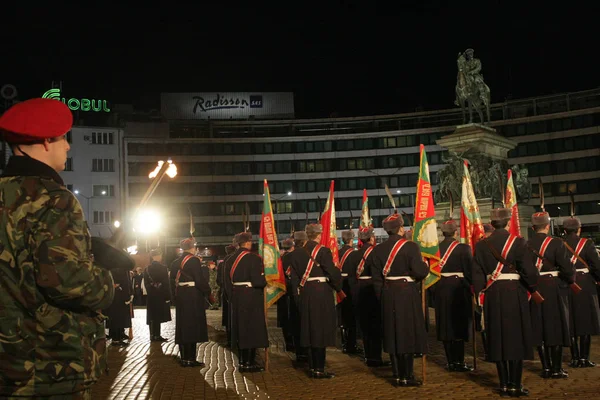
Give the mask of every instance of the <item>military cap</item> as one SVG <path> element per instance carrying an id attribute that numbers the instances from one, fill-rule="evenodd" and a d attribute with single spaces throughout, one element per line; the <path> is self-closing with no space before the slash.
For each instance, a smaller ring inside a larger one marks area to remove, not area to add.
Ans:
<path id="1" fill-rule="evenodd" d="M 305 229 L 307 235 L 316 234 L 322 233 L 323 229 L 322 225 L 320 224 L 315 224 L 308 224 Z"/>
<path id="2" fill-rule="evenodd" d="M 289 249 L 294 246 L 294 239 L 290 238 L 286 238 L 282 243 L 282 248 L 285 249 Z"/>
<path id="3" fill-rule="evenodd" d="M 490 224 L 483 224 L 484 232 L 485 233 L 489 233 L 494 231 L 496 229 Z"/>
<path id="4" fill-rule="evenodd" d="M 474 53 L 474 50 L 471 48 L 469 48 L 465 50 L 465 54 L 470 53 Z"/>
<path id="5" fill-rule="evenodd" d="M 155 248 L 150 251 L 150 256 L 153 257 L 158 256 L 163 254 L 163 252 L 161 248 Z"/>
<path id="6" fill-rule="evenodd" d="M 189 250 L 193 248 L 194 248 L 195 244 L 193 239 L 192 238 L 188 238 L 180 241 L 180 248 L 183 250 Z"/>
<path id="7" fill-rule="evenodd" d="M 374 229 L 371 227 L 367 227 L 369 228 L 360 228 L 358 234 L 359 239 L 363 241 L 367 241 L 372 237 L 374 236 Z"/>
<path id="8" fill-rule="evenodd" d="M 501 221 L 505 219 L 510 219 L 512 214 L 512 213 L 511 209 L 505 208 L 495 208 L 497 209 L 492 209 L 490 213 L 490 220 L 493 221 Z"/>
<path id="9" fill-rule="evenodd" d="M 403 219 L 401 215 L 397 213 L 395 213 L 391 215 L 384 219 L 383 223 L 383 227 L 386 232 L 391 231 L 400 227 L 403 226 Z"/>
<path id="10" fill-rule="evenodd" d="M 0 118 L 0 129 L 6 141 L 13 142 L 34 142 L 57 137 L 63 136 L 71 129 L 73 122 L 73 116 L 71 110 L 63 103 L 54 99 L 38 98 L 34 98 L 16 104 L 9 108 Z"/>
<path id="11" fill-rule="evenodd" d="M 353 231 L 351 230 L 347 230 L 342 232 L 341 236 L 343 240 L 344 241 L 348 241 L 352 240 L 355 236 Z"/>
<path id="12" fill-rule="evenodd" d="M 298 241 L 304 240 L 304 241 L 308 240 L 308 237 L 306 232 L 304 231 L 295 231 L 294 234 L 294 240 L 300 240 Z"/>
<path id="13" fill-rule="evenodd" d="M 542 226 L 550 224 L 550 215 L 546 212 L 537 212 L 532 215 L 531 220 L 532 225 L 537 226 Z"/>
<path id="14" fill-rule="evenodd" d="M 458 225 L 456 221 L 452 219 L 450 219 L 441 224 L 440 228 L 442 232 L 447 233 L 453 233 L 457 231 L 458 227 Z"/>
<path id="15" fill-rule="evenodd" d="M 236 248 L 236 246 L 234 246 L 233 244 L 231 245 L 226 246 L 225 250 L 226 254 L 230 254 L 234 252 L 235 252 Z"/>
<path id="16" fill-rule="evenodd" d="M 566 229 L 575 230 L 580 228 L 581 226 L 581 221 L 576 217 L 568 217 L 570 218 L 565 218 L 563 221 L 563 228 Z"/>
<path id="17" fill-rule="evenodd" d="M 241 244 L 252 241 L 252 233 L 248 232 L 243 232 L 236 234 L 234 238 L 234 242 L 238 244 L 238 245 Z"/>

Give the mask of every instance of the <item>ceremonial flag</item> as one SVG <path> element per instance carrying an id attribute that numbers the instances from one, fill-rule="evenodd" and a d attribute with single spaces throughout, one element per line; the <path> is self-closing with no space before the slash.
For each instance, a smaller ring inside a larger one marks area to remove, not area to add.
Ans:
<path id="1" fill-rule="evenodd" d="M 267 281 L 266 293 L 265 297 L 266 309 L 273 304 L 286 293 L 286 286 L 282 263 L 280 256 L 279 246 L 275 228 L 273 211 L 271 205 L 269 189 L 266 178 L 264 181 L 264 200 L 260 228 L 258 251 L 263 260 L 265 277 Z"/>
<path id="2" fill-rule="evenodd" d="M 363 190 L 362 210 L 361 217 L 360 228 L 366 229 L 373 225 L 370 217 L 368 203 L 367 191 L 368 190 L 364 189 Z"/>
<path id="3" fill-rule="evenodd" d="M 440 258 L 437 228 L 437 223 L 435 219 L 435 212 L 432 194 L 428 164 L 424 145 L 420 144 L 420 162 L 419 177 L 417 185 L 416 201 L 414 215 L 413 241 L 419 245 L 422 255 L 428 263 L 430 268 L 430 273 L 425 279 L 424 284 L 426 289 L 436 283 L 440 278 L 440 269 L 439 262 Z"/>
<path id="4" fill-rule="evenodd" d="M 338 245 L 336 219 L 335 213 L 334 192 L 334 180 L 331 180 L 330 188 L 325 208 L 320 220 L 323 230 L 320 244 L 330 249 L 333 257 L 333 262 L 336 267 L 340 268 L 339 262 Z"/>
<path id="5" fill-rule="evenodd" d="M 512 234 L 521 237 L 518 207 L 517 202 L 515 189 L 512 177 L 512 170 L 508 169 L 508 175 L 507 184 L 505 198 L 505 207 L 511 209 L 512 215 L 507 227 L 507 230 Z"/>
<path id="6" fill-rule="evenodd" d="M 475 244 L 484 237 L 484 230 L 477 202 L 475 196 L 470 177 L 467 161 L 465 159 L 464 164 L 464 171 L 462 185 L 461 205 L 460 228 L 460 242 L 470 245 L 473 252 L 475 251 Z"/>

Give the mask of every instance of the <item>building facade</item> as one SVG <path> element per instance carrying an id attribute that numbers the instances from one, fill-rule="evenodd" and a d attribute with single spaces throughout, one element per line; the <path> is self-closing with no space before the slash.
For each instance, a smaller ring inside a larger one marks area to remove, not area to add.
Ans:
<path id="1" fill-rule="evenodd" d="M 426 146 L 434 191 L 437 183 L 437 172 L 443 168 L 445 150 L 436 144 L 437 139 L 452 132 L 462 121 L 459 109 L 352 118 L 268 120 L 168 120 L 160 125 L 127 124 L 125 128 L 124 152 L 126 205 L 131 208 L 139 201 L 149 184 L 148 173 L 153 170 L 158 160 L 172 158 L 180 171 L 175 179 L 163 182 L 155 194 L 151 206 L 160 209 L 164 220 L 163 234 L 173 246 L 190 232 L 190 213 L 193 217 L 196 240 L 207 245 L 229 244 L 234 234 L 243 229 L 242 214 L 249 208 L 252 232 L 258 234 L 263 197 L 263 178 L 269 181 L 279 238 L 305 226 L 306 222 L 316 221 L 324 207 L 330 182 L 334 179 L 338 230 L 358 226 L 363 188 L 368 189 L 369 205 L 374 225 L 380 228 L 382 219 L 392 211 L 383 187 L 387 184 L 395 196 L 395 202 L 411 223 L 419 161 L 419 143 Z M 493 105 L 491 126 L 501 134 L 514 140 L 518 145 L 509 155 L 509 164 L 525 164 L 528 168 L 534 196 L 528 204 L 539 206 L 537 183 L 540 176 L 545 189 L 546 207 L 559 226 L 569 212 L 569 191 L 575 194 L 575 211 L 584 225 L 584 234 L 598 241 L 600 233 L 600 93 L 600 89 L 507 102 Z"/>

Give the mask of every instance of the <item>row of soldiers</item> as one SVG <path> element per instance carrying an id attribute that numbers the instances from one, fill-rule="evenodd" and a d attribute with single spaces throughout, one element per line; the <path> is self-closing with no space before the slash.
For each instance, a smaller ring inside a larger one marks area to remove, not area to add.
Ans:
<path id="1" fill-rule="evenodd" d="M 469 245 L 457 243 L 457 221 L 449 220 L 440 225 L 444 238 L 440 245 L 441 280 L 433 286 L 437 339 L 443 342 L 450 372 L 467 372 L 473 369 L 464 362 L 464 345 L 472 338 L 470 334 L 474 321 L 481 328 L 487 360 L 496 363 L 500 382 L 499 394 L 517 397 L 529 394 L 521 384 L 523 360 L 533 359 L 533 349 L 537 348 L 542 366 L 542 378 L 565 379 L 569 375 L 562 367 L 562 347 L 571 347 L 571 368 L 584 368 L 596 365 L 589 359 L 592 335 L 600 334 L 600 314 L 596 284 L 600 279 L 600 262 L 592 241 L 580 237 L 581 222 L 575 217 L 564 219 L 565 240 L 549 237 L 550 219 L 548 213 L 543 212 L 532 215 L 534 235 L 529 241 L 510 234 L 506 229 L 511 216 L 510 209 L 493 209 L 490 223 L 485 226 L 486 238 L 477 243 L 473 252 Z M 324 371 L 324 347 L 335 345 L 336 317 L 332 292 L 344 292 L 348 296 L 338 307 L 338 317 L 344 353 L 356 353 L 356 323 L 362 332 L 366 365 L 373 367 L 388 365 L 382 358 L 382 350 L 390 355 L 395 385 L 420 386 L 413 372 L 413 355 L 427 353 L 425 325 L 418 283 L 429 274 L 429 268 L 421 257 L 418 245 L 405 239 L 402 217 L 394 213 L 383 221 L 383 227 L 390 238 L 376 246 L 373 228 L 358 229 L 359 249 L 353 248 L 353 231 L 342 232 L 343 247 L 339 249 L 341 271 L 335 268 L 330 250 L 320 245 L 320 225 L 308 225 L 305 231 L 295 232 L 293 240 L 287 238 L 282 245 L 285 252 L 282 258 L 287 280 L 287 297 L 280 307 L 287 350 L 295 350 L 298 361 L 308 359 L 312 377 L 329 379 L 334 374 Z M 482 317 L 473 321 L 473 314 Z M 473 309 L 473 298 L 478 306 Z"/>

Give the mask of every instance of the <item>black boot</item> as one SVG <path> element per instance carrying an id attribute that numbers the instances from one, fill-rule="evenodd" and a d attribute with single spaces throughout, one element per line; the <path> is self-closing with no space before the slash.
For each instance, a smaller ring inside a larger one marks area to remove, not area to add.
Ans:
<path id="1" fill-rule="evenodd" d="M 196 358 L 197 354 L 196 343 L 188 343 L 190 344 L 185 344 L 186 350 L 185 349 L 186 356 L 185 360 L 187 364 L 186 366 L 191 367 L 204 367 L 205 365 L 204 363 L 200 362 L 198 362 Z"/>
<path id="2" fill-rule="evenodd" d="M 572 368 L 579 368 L 580 366 L 580 358 L 579 347 L 577 341 L 578 337 L 571 337 L 571 347 L 570 347 L 572 359 L 569 365 Z"/>
<path id="3" fill-rule="evenodd" d="M 473 368 L 465 363 L 464 356 L 464 348 L 465 342 L 460 340 L 452 342 L 452 348 L 454 364 L 453 370 L 456 372 L 472 372 Z"/>
<path id="4" fill-rule="evenodd" d="M 402 386 L 408 386 L 412 387 L 419 386 L 423 383 L 415 379 L 413 367 L 414 367 L 414 355 L 409 353 L 401 354 L 400 364 L 404 366 L 403 371 L 401 371 L 401 377 L 399 385 Z"/>
<path id="5" fill-rule="evenodd" d="M 498 391 L 500 395 L 504 397 L 508 395 L 508 384 L 509 380 L 508 371 L 508 363 L 505 361 L 497 361 L 496 364 L 499 380 L 499 386 Z"/>
<path id="6" fill-rule="evenodd" d="M 481 336 L 484 352 L 484 359 L 485 361 L 489 361 L 489 355 L 488 346 L 487 333 L 483 331 L 481 332 Z"/>
<path id="7" fill-rule="evenodd" d="M 551 365 L 550 363 L 552 359 L 550 358 L 548 353 L 549 351 L 550 350 L 543 345 L 537 347 L 537 349 L 540 360 L 542 366 L 542 370 L 541 377 L 545 379 L 551 378 L 550 377 L 552 373 L 551 370 Z"/>
<path id="8" fill-rule="evenodd" d="M 249 354 L 248 349 L 238 349 L 239 369 L 241 373 L 246 372 L 246 368 L 248 367 L 248 362 Z"/>
<path id="9" fill-rule="evenodd" d="M 561 379 L 568 378 L 568 373 L 562 369 L 562 346 L 558 345 L 556 346 L 550 346 L 549 351 L 551 355 L 551 369 L 552 371 L 551 378 L 556 379 Z"/>
<path id="10" fill-rule="evenodd" d="M 161 324 L 162 323 L 153 321 L 153 322 L 150 323 L 154 325 L 154 340 L 156 341 L 163 342 L 167 341 L 167 339 L 162 337 L 161 334 Z"/>
<path id="11" fill-rule="evenodd" d="M 514 397 L 529 396 L 529 391 L 522 387 L 521 383 L 522 379 L 523 365 L 523 360 L 514 360 L 509 362 L 509 396 Z"/>
<path id="12" fill-rule="evenodd" d="M 247 363 L 246 372 L 262 372 L 264 369 L 258 365 L 257 365 L 255 361 L 256 353 L 256 348 L 252 348 L 248 350 L 248 358 Z"/>
<path id="13" fill-rule="evenodd" d="M 443 341 L 444 350 L 446 355 L 447 363 L 446 367 L 448 371 L 453 372 L 454 370 L 454 362 L 452 348 L 452 342 L 450 341 Z"/>
<path id="14" fill-rule="evenodd" d="M 186 347 L 184 344 L 180 344 L 178 345 L 179 349 L 179 358 L 180 364 L 183 366 L 187 366 L 185 365 L 186 355 Z"/>
<path id="15" fill-rule="evenodd" d="M 595 363 L 590 361 L 589 359 L 591 347 L 591 335 L 584 335 L 586 336 L 581 336 L 580 341 L 581 348 L 580 355 L 581 360 L 580 361 L 580 368 L 586 368 L 595 367 L 596 365 Z"/>
<path id="16" fill-rule="evenodd" d="M 398 356 L 394 354 L 390 354 L 390 360 L 392 368 L 393 378 L 392 376 L 393 384 L 399 387 L 401 379 L 400 370 L 400 361 Z"/>
<path id="17" fill-rule="evenodd" d="M 348 340 L 348 336 L 347 331 L 344 326 L 340 326 L 341 344 L 343 353 L 347 353 Z"/>
<path id="18" fill-rule="evenodd" d="M 335 377 L 335 374 L 331 373 L 325 371 L 325 367 L 326 349 L 324 348 L 312 348 L 313 352 L 313 357 L 314 369 L 312 377 L 316 379 L 329 379 Z"/>

